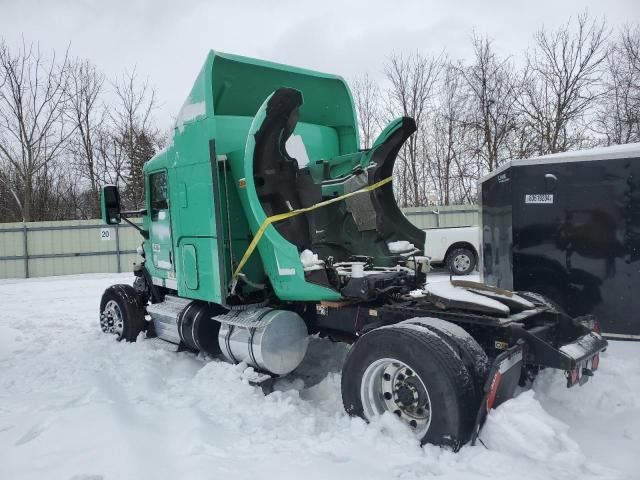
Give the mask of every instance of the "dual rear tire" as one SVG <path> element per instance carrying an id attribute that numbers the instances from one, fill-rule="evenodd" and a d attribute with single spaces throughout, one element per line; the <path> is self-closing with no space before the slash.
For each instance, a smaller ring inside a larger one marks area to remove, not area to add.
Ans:
<path id="1" fill-rule="evenodd" d="M 409 426 L 422 444 L 427 443 L 446 446 L 456 450 L 470 438 L 482 396 L 482 390 L 489 366 L 487 356 L 471 336 L 455 325 L 435 319 L 412 319 L 393 326 L 376 329 L 362 336 L 352 348 L 347 357 L 342 374 L 342 394 L 344 406 L 348 413 L 370 420 L 386 412 L 396 415 Z"/>

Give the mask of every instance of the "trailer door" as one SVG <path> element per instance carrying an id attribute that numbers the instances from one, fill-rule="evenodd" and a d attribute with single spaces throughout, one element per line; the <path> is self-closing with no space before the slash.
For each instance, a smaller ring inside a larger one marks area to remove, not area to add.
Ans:
<path id="1" fill-rule="evenodd" d="M 566 204 L 560 238 L 568 273 L 566 308 L 568 312 L 574 315 L 593 314 L 599 319 L 603 332 L 621 334 L 629 330 L 632 316 L 630 317 L 632 292 L 629 288 L 628 240 L 629 228 L 627 218 L 630 205 L 629 159 L 603 159 L 605 160 L 568 163 L 562 166 L 570 173 L 570 180 L 563 189 L 566 195 Z"/>

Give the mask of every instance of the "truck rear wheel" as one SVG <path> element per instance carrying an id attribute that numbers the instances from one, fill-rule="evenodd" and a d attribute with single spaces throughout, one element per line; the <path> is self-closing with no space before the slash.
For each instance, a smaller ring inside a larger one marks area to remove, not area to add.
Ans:
<path id="1" fill-rule="evenodd" d="M 441 319 L 424 317 L 419 317 L 407 320 L 397 325 L 411 324 L 420 325 L 434 332 L 449 344 L 462 360 L 468 371 L 473 376 L 474 391 L 476 404 L 479 405 L 481 400 L 484 395 L 484 388 L 490 369 L 490 363 L 487 355 L 480 345 L 469 333 L 459 326 L 450 322 Z"/>
<path id="2" fill-rule="evenodd" d="M 411 428 L 420 442 L 448 446 L 456 450 L 469 439 L 472 430 L 477 407 L 474 400 L 474 390 L 470 375 L 462 360 L 440 336 L 422 326 L 406 324 L 402 326 L 385 327 L 370 332 L 361 337 L 349 352 L 342 373 L 342 398 L 347 413 L 370 420 L 386 412 L 394 413 Z"/>
<path id="3" fill-rule="evenodd" d="M 473 251 L 468 248 L 455 248 L 447 254 L 445 262 L 449 270 L 456 275 L 468 275 L 474 271 L 476 264 L 476 257 Z"/>
<path id="4" fill-rule="evenodd" d="M 146 328 L 147 324 L 145 317 L 144 308 L 135 290 L 131 285 L 119 284 L 107 288 L 103 294 L 100 305 L 100 322 L 101 330 L 105 333 L 115 335 L 118 340 L 123 340 L 134 342 L 139 334 Z"/>

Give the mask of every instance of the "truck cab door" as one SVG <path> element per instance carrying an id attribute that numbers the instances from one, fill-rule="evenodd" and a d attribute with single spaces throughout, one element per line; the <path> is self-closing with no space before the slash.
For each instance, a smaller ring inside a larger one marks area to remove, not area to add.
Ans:
<path id="1" fill-rule="evenodd" d="M 152 253 L 151 257 L 155 271 L 163 278 L 174 278 L 174 270 L 171 231 L 171 218 L 169 208 L 169 204 L 167 174 L 166 169 L 149 174 L 149 186 L 150 226 L 149 239 L 152 249 Z M 167 275 L 162 275 L 162 271 L 166 271 Z"/>

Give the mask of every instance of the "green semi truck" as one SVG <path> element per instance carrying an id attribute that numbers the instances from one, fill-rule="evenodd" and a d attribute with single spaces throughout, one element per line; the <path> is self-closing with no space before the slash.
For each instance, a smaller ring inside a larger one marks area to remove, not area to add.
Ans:
<path id="1" fill-rule="evenodd" d="M 414 120 L 405 116 L 389 123 L 370 149 L 360 150 L 356 115 L 350 89 L 339 76 L 211 51 L 178 117 L 170 145 L 145 164 L 146 209 L 135 212 L 121 211 L 118 189 L 111 185 L 103 186 L 102 213 L 105 224 L 115 224 L 140 215 L 143 262 L 134 266 L 134 285 L 114 285 L 104 292 L 100 307 L 101 330 L 122 340 L 135 341 L 142 332 L 190 350 L 253 366 L 263 387 L 295 370 L 304 358 L 310 334 L 316 334 L 352 344 L 342 372 L 342 393 L 346 412 L 368 419 L 390 412 L 406 423 L 420 441 L 457 448 L 476 436 L 488 411 L 512 396 L 517 385 L 526 385 L 544 367 L 565 370 L 568 386 L 584 383 L 598 366 L 599 354 L 608 345 L 595 330 L 592 317 L 570 318 L 537 294 L 507 291 L 472 282 L 428 282 L 429 259 L 423 255 L 426 234 L 408 222 L 395 201 L 392 181 L 395 157 L 416 128 Z"/>

